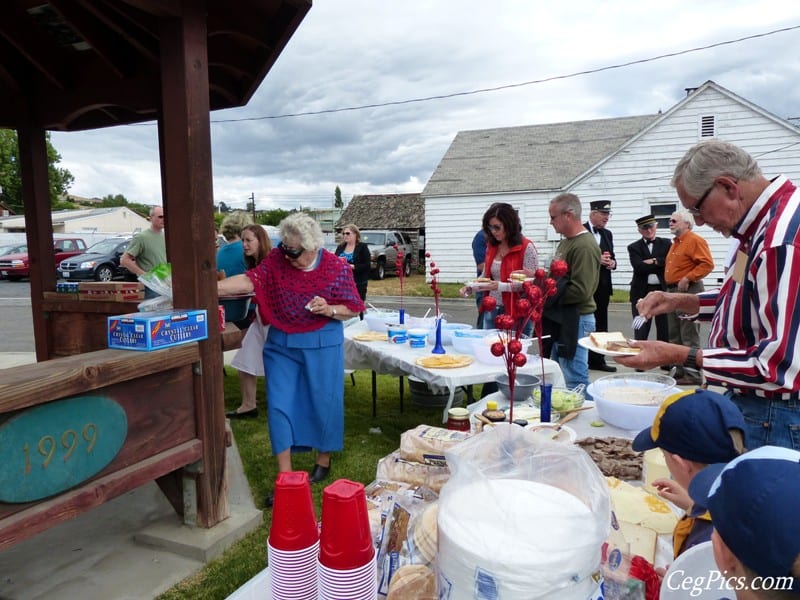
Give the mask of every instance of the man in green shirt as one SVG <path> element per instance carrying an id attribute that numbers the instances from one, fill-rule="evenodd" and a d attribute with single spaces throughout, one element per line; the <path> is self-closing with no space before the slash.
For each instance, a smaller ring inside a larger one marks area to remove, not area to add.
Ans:
<path id="1" fill-rule="evenodd" d="M 155 205 L 150 212 L 150 218 L 151 224 L 150 228 L 139 233 L 132 239 L 120 260 L 120 264 L 135 275 L 139 276 L 151 270 L 159 264 L 167 262 L 165 240 L 163 232 L 164 226 L 164 217 L 163 208 Z M 149 288 L 145 295 L 149 297 Z"/>
<path id="2" fill-rule="evenodd" d="M 559 293 L 555 306 L 547 309 L 548 316 L 558 323 L 558 332 L 553 344 L 551 358 L 558 361 L 568 387 L 574 387 L 580 384 L 589 385 L 588 360 L 588 350 L 577 344 L 577 340 L 587 336 L 595 330 L 595 304 L 594 295 L 599 279 L 600 249 L 594 238 L 584 227 L 581 220 L 581 201 L 575 194 L 563 193 L 555 197 L 549 204 L 550 221 L 555 231 L 563 236 L 554 256 L 567 262 L 569 270 L 566 276 L 566 284 L 559 285 Z"/>

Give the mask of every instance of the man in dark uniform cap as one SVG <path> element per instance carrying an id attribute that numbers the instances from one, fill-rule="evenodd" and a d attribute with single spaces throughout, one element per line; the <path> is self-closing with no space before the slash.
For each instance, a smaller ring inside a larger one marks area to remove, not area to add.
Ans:
<path id="1" fill-rule="evenodd" d="M 667 254 L 672 243 L 668 240 L 657 236 L 657 220 L 651 213 L 636 219 L 638 230 L 642 237 L 627 247 L 629 258 L 633 271 L 633 275 L 630 285 L 630 296 L 632 315 L 637 316 L 636 302 L 645 296 L 651 291 L 665 290 L 664 269 Z M 667 315 L 659 315 L 655 317 L 657 340 L 669 342 L 668 324 Z M 641 328 L 633 331 L 635 340 L 644 340 L 648 339 L 652 321 L 648 320 Z"/>
<path id="2" fill-rule="evenodd" d="M 611 271 L 616 269 L 617 264 L 615 258 L 613 247 L 613 233 L 606 228 L 611 212 L 611 205 L 609 201 L 602 200 L 590 202 L 590 211 L 589 220 L 583 226 L 593 234 L 600 248 L 601 253 L 599 282 L 594 294 L 596 309 L 595 313 L 596 331 L 608 331 L 608 305 L 613 292 L 611 276 Z M 599 370 L 609 372 L 615 372 L 616 368 L 606 363 L 603 355 L 590 351 L 588 361 L 590 369 Z"/>

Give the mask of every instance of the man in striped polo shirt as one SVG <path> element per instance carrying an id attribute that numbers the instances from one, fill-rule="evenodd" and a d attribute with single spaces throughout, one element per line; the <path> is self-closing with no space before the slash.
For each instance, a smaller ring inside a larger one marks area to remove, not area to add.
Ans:
<path id="1" fill-rule="evenodd" d="M 748 428 L 746 434 L 750 448 L 768 444 L 800 449 L 800 268 L 800 193 L 795 185 L 784 176 L 767 179 L 752 156 L 735 145 L 717 140 L 707 140 L 692 147 L 676 166 L 672 180 L 682 204 L 693 216 L 698 225 L 706 224 L 725 236 L 736 238 L 740 244 L 734 263 L 727 271 L 721 290 L 694 295 L 653 291 L 638 304 L 639 313 L 646 317 L 678 310 L 712 321 L 708 346 L 703 350 L 655 341 L 635 342 L 643 350 L 637 355 L 616 359 L 631 368 L 650 368 L 663 364 L 682 364 L 688 368 L 700 369 L 709 382 L 726 387 L 728 395 L 743 412 Z"/>

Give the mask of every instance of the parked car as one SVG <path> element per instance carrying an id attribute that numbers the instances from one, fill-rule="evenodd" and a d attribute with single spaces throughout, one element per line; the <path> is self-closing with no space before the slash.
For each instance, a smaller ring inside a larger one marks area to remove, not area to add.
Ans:
<path id="1" fill-rule="evenodd" d="M 130 238 L 117 237 L 105 239 L 93 245 L 85 253 L 71 257 L 61 262 L 58 269 L 58 276 L 63 279 L 76 280 L 110 281 L 116 279 L 124 279 L 131 275 L 129 271 L 120 265 L 120 260 L 122 255 L 130 242 Z"/>
<path id="2" fill-rule="evenodd" d="M 14 254 L 9 254 L 4 256 L 0 256 L 0 275 L 4 276 L 13 281 L 17 281 L 30 275 L 29 257 L 26 246 L 26 251 Z M 54 268 L 57 269 L 61 261 L 85 252 L 87 248 L 85 241 L 81 238 L 62 238 L 54 240 L 54 255 L 55 261 Z"/>
<path id="3" fill-rule="evenodd" d="M 361 241 L 369 246 L 371 257 L 371 272 L 375 279 L 382 280 L 387 272 L 392 273 L 396 272 L 396 263 L 398 251 L 403 250 L 403 271 L 406 276 L 410 276 L 412 271 L 413 251 L 413 244 L 406 233 L 394 230 L 360 230 Z"/>
<path id="4" fill-rule="evenodd" d="M 11 254 L 26 253 L 27 251 L 27 244 L 24 243 L 20 244 L 12 244 L 8 245 L 0 246 L 0 256 L 3 256 Z M 4 279 L 5 277 L 1 271 L 0 274 L 0 279 Z"/>

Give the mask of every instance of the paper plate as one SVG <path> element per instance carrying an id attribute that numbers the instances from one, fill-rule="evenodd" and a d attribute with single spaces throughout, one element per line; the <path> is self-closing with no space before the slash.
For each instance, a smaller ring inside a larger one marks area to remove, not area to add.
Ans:
<path id="1" fill-rule="evenodd" d="M 474 359 L 472 356 L 452 354 L 442 354 L 418 358 L 415 363 L 426 368 L 437 369 L 442 369 L 459 368 L 467 366 L 473 363 Z"/>
<path id="2" fill-rule="evenodd" d="M 720 574 L 713 555 L 712 541 L 708 541 L 691 548 L 683 553 L 674 560 L 663 578 L 660 593 L 660 600 L 685 600 L 688 596 L 688 590 L 691 589 L 692 598 L 709 600 L 735 597 L 735 592 L 725 589 L 725 580 Z M 705 581 L 707 585 L 686 588 L 687 582 L 698 582 Z"/>
<path id="3" fill-rule="evenodd" d="M 639 352 L 628 352 L 609 350 L 597 347 L 592 341 L 590 337 L 586 336 L 578 340 L 579 345 L 587 349 L 602 355 L 615 357 L 616 356 L 633 356 Z"/>

